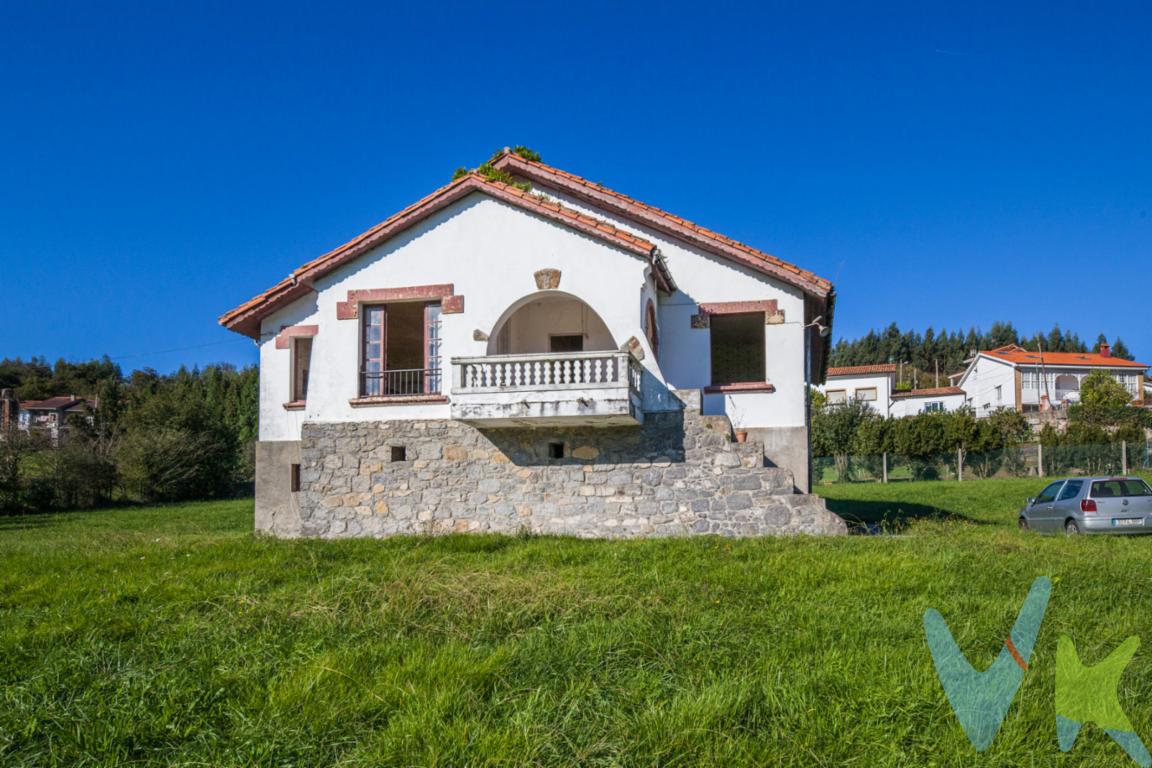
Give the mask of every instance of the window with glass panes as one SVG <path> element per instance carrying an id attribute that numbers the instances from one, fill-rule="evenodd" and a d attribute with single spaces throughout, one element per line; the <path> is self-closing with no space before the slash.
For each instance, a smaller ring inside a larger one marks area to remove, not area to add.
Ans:
<path id="1" fill-rule="evenodd" d="M 439 303 L 396 302 L 389 304 L 367 305 L 361 308 L 362 322 L 361 397 L 405 396 L 440 393 L 441 389 L 441 341 L 440 324 L 441 308 Z"/>

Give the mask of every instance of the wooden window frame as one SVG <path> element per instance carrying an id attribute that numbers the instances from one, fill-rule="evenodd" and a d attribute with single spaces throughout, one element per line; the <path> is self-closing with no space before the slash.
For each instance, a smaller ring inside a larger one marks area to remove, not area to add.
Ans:
<path id="1" fill-rule="evenodd" d="M 847 402 L 847 389 L 829 389 L 824 392 L 827 404 L 842 404 Z M 843 400 L 833 401 L 831 396 L 835 394 L 844 396 Z"/>
<path id="2" fill-rule="evenodd" d="M 442 328 L 441 320 L 444 310 L 440 301 L 413 300 L 408 301 L 367 302 L 361 305 L 358 312 L 360 320 L 360 336 L 358 362 L 359 401 L 382 399 L 381 400 L 419 397 L 442 398 L 443 377 Z M 422 371 L 421 392 L 392 395 L 384 392 L 386 379 L 388 354 L 389 307 L 401 304 L 418 304 L 422 306 L 422 334 L 421 343 Z M 371 310 L 380 308 L 380 358 L 368 357 L 369 334 Z M 367 366 L 371 362 L 379 362 L 380 385 L 378 393 L 369 393 Z M 431 353 L 435 341 L 435 355 Z"/>
<path id="3" fill-rule="evenodd" d="M 764 324 L 764 315 L 762 311 L 754 310 L 752 311 L 716 313 L 709 323 L 709 335 L 710 369 L 709 376 L 711 383 L 705 391 L 716 392 L 721 392 L 727 389 L 747 391 L 757 387 L 769 387 L 766 380 L 767 364 L 767 351 L 766 347 L 767 339 L 763 332 Z M 760 331 L 761 357 L 761 370 L 758 378 L 733 381 L 717 382 L 715 377 L 716 373 L 715 356 L 714 352 L 716 343 L 714 322 L 720 318 L 727 320 L 739 317 L 758 323 Z"/>
<path id="4" fill-rule="evenodd" d="M 646 317 L 646 334 L 654 359 L 659 360 L 659 332 L 657 324 L 657 314 L 653 300 L 649 298 L 645 309 Z"/>
<path id="5" fill-rule="evenodd" d="M 291 339 L 290 348 L 290 363 L 291 367 L 290 382 L 290 401 L 288 405 L 305 404 L 310 381 L 311 360 L 314 337 L 310 336 L 296 336 Z M 309 362 L 303 384 L 303 392 L 301 392 L 300 381 L 298 380 L 300 347 L 306 343 L 309 348 L 308 352 Z"/>
<path id="6" fill-rule="evenodd" d="M 549 354 L 564 354 L 570 352 L 580 352 L 584 351 L 584 337 L 582 333 L 551 333 L 548 335 L 549 343 Z M 580 338 L 580 350 L 569 350 L 557 351 L 553 350 L 553 341 L 558 338 L 562 338 L 566 339 L 575 338 Z"/>

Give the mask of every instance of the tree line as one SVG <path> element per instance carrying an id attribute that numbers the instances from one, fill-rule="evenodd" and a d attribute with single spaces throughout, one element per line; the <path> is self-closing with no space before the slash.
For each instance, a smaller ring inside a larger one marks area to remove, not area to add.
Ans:
<path id="1" fill-rule="evenodd" d="M 254 444 L 258 434 L 258 368 L 215 365 L 162 375 L 149 368 L 126 374 L 108 357 L 76 364 L 61 360 L 50 366 L 43 358 L 0 360 L 0 389 L 10 388 L 23 401 L 73 394 L 96 406 L 90 415 L 69 415 L 62 442 L 54 446 L 45 434 L 21 431 L 12 426 L 0 437 L 0 514 L 94 506 L 117 501 L 161 502 L 232 496 L 249 488 L 254 476 Z"/>
<path id="2" fill-rule="evenodd" d="M 976 352 L 1014 344 L 1033 350 L 1040 348 L 1047 352 L 1098 352 L 1102 344 L 1108 344 L 1106 335 L 1100 334 L 1090 347 L 1076 333 L 1064 331 L 1057 325 L 1046 333 L 1037 332 L 1029 336 L 1021 335 L 1010 322 L 997 322 L 986 332 L 977 329 L 936 331 L 931 326 L 922 333 L 914 330 L 903 330 L 894 322 L 880 331 L 871 330 L 856 340 L 839 339 L 833 347 L 829 360 L 830 366 L 846 366 L 893 363 L 903 363 L 900 384 L 907 388 L 934 387 L 938 370 L 941 385 L 947 385 L 947 374 L 962 372 L 968 359 Z M 1118 336 L 1110 346 L 1112 356 L 1129 360 L 1133 358 L 1124 342 Z"/>

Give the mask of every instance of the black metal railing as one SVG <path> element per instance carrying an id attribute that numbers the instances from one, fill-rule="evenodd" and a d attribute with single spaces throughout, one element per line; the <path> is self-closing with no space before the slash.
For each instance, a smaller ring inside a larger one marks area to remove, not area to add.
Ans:
<path id="1" fill-rule="evenodd" d="M 426 394 L 440 394 L 442 374 L 439 369 L 400 369 L 377 372 L 361 371 L 361 396 L 370 397 L 410 396 Z"/>

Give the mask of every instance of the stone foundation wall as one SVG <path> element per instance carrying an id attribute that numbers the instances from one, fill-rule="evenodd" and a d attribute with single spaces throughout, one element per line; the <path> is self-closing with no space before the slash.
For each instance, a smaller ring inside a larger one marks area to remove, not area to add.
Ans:
<path id="1" fill-rule="evenodd" d="M 499 429 L 481 430 L 450 420 L 304 424 L 301 446 L 300 536 L 336 537 L 483 531 L 510 533 L 522 531 L 595 537 L 636 537 L 708 533 L 735 536 L 793 533 L 836 534 L 846 530 L 842 519 L 827 511 L 821 498 L 793 493 L 792 472 L 764 466 L 762 445 L 732 443 L 726 417 L 700 416 L 698 400 L 682 392 L 689 405 L 684 411 L 649 413 L 639 427 Z"/>

